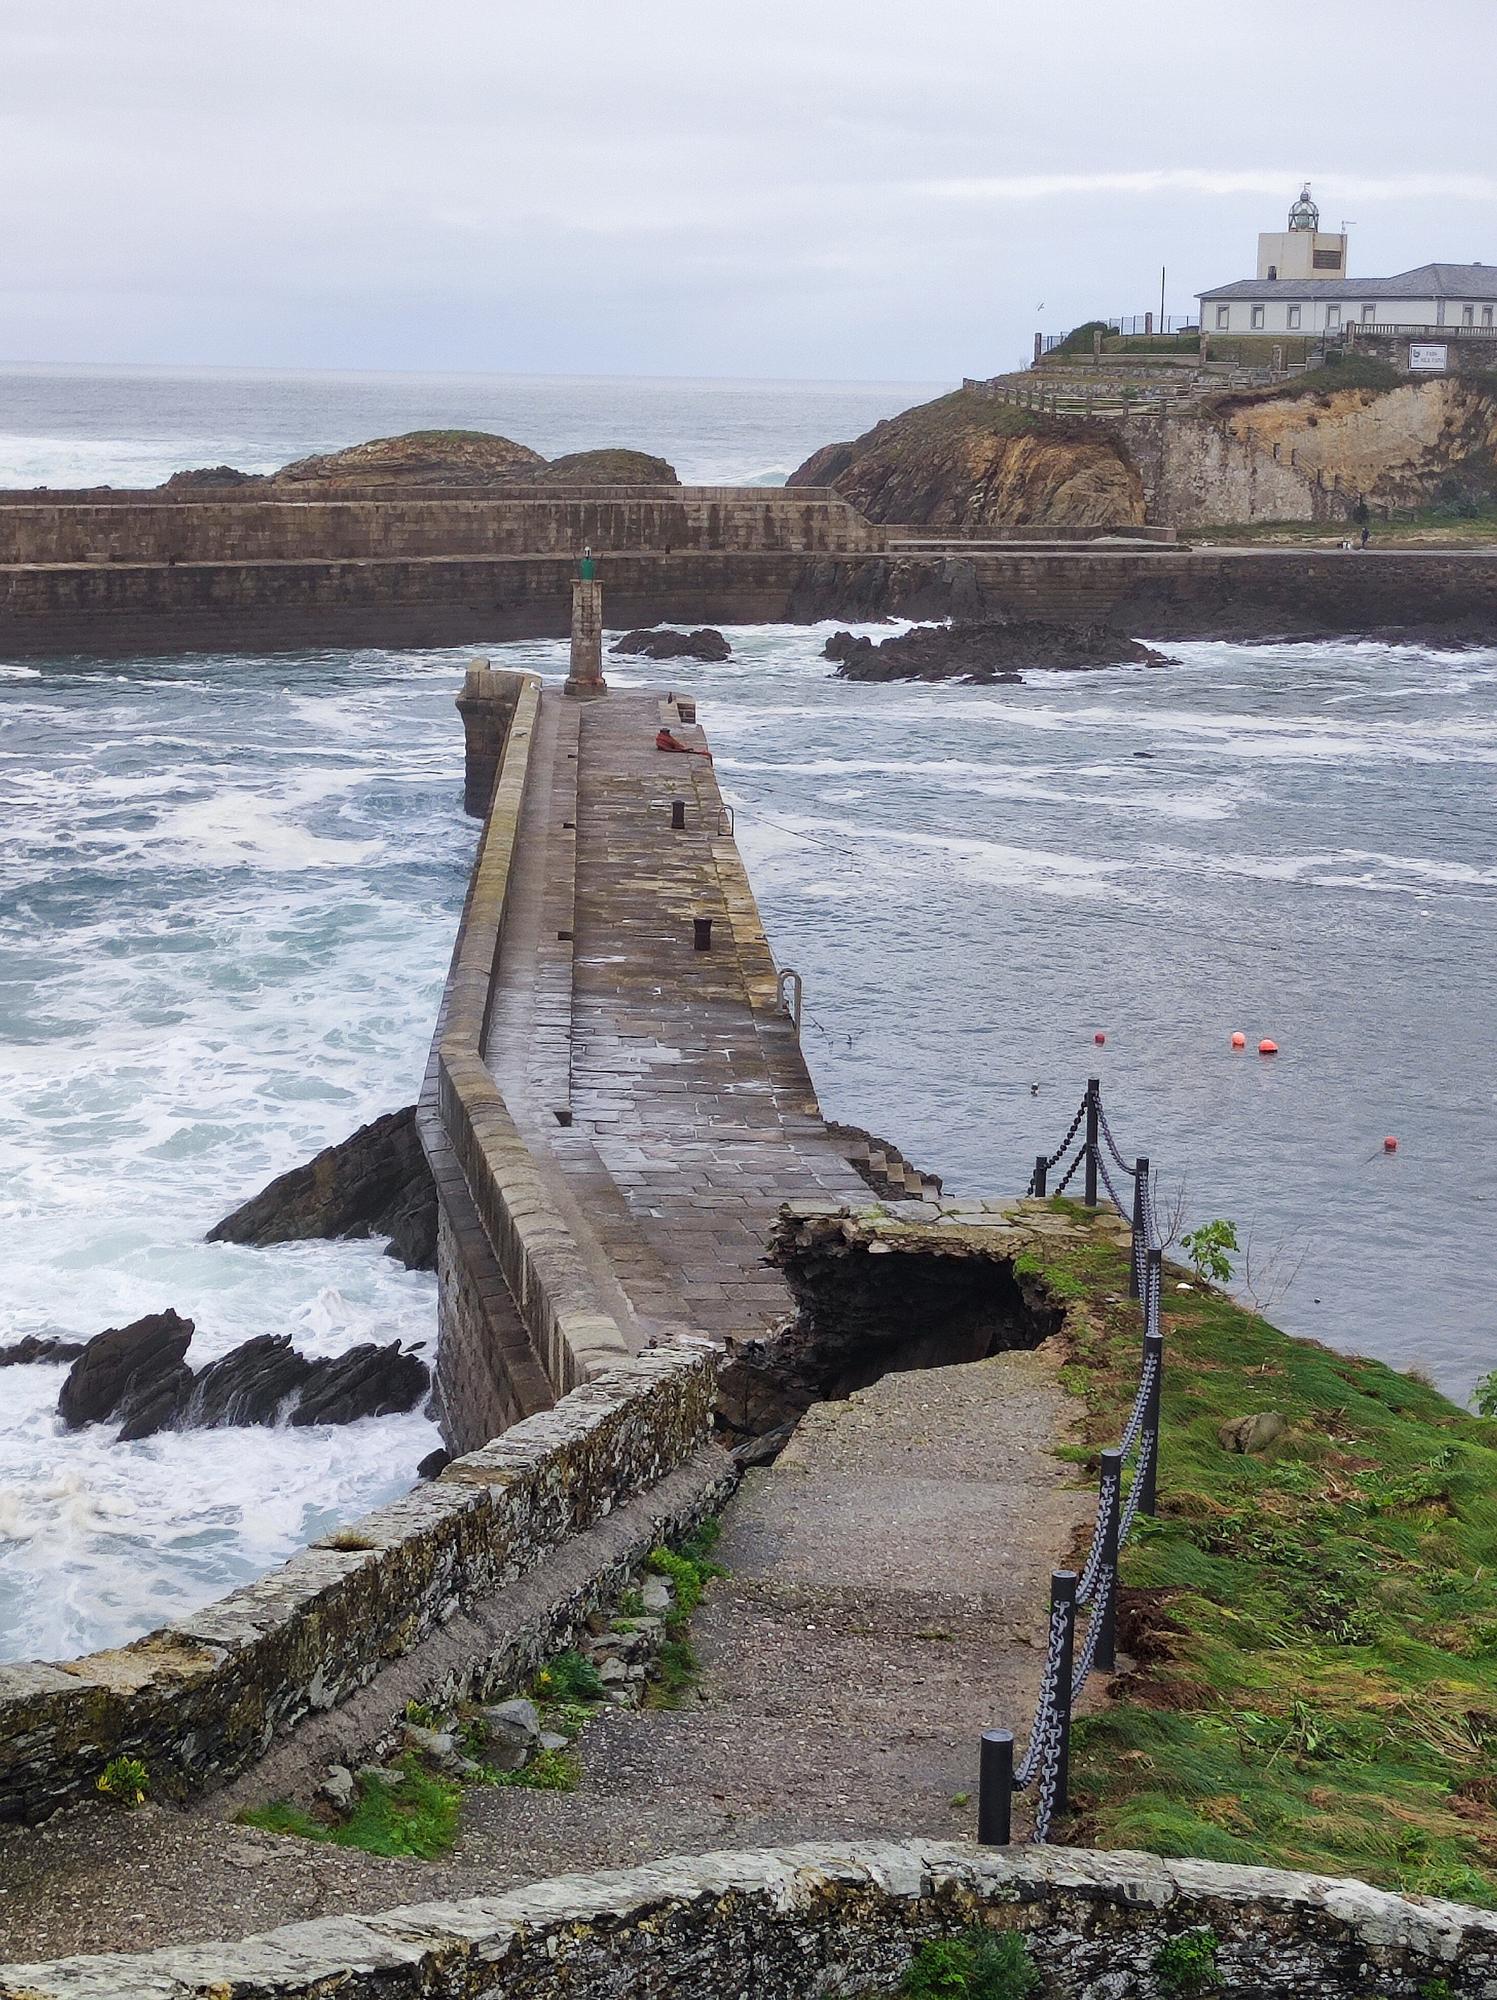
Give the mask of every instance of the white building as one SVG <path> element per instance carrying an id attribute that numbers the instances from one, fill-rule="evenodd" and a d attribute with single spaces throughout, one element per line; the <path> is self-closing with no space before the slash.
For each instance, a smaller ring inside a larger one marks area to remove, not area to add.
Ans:
<path id="1" fill-rule="evenodd" d="M 1287 231 L 1259 234 L 1258 275 L 1199 294 L 1202 334 L 1339 336 L 1350 325 L 1384 328 L 1497 330 L 1497 265 L 1430 263 L 1393 277 L 1346 277 L 1347 238 L 1319 230 L 1319 215 L 1307 184 L 1290 212 Z"/>

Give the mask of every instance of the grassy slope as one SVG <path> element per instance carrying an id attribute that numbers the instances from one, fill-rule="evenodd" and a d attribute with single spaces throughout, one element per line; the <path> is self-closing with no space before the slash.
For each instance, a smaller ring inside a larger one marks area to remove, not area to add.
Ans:
<path id="1" fill-rule="evenodd" d="M 1138 1666 L 1077 1729 L 1076 1815 L 1062 1836 L 1076 1842 L 1327 1871 L 1497 1908 L 1497 1424 L 1476 1419 L 1412 1377 L 1287 1336 L 1215 1291 L 1178 1292 L 1169 1277 L 1159 1521 L 1139 1523 L 1124 1559 L 1123 1640 Z M 1115 1297 L 1127 1285 L 1123 1256 L 1101 1245 L 1043 1265 L 1072 1300 L 1070 1386 L 1088 1402 L 1083 1434 L 1100 1446 L 1115 1437 L 1137 1381 L 1138 1309 Z M 1262 1409 L 1282 1412 L 1290 1429 L 1265 1455 L 1226 1453 L 1215 1435 L 1222 1422 Z"/>

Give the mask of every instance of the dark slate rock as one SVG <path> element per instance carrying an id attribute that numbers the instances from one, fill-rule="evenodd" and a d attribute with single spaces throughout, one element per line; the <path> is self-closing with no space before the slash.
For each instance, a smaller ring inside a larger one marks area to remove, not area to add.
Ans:
<path id="1" fill-rule="evenodd" d="M 731 647 L 721 632 L 713 628 L 702 628 L 686 633 L 665 628 L 635 629 L 622 636 L 610 649 L 613 654 L 641 656 L 657 660 L 686 658 L 717 663 L 731 658 Z"/>
<path id="2" fill-rule="evenodd" d="M 340 1356 L 315 1360 L 289 1420 L 297 1428 L 323 1423 L 346 1423 L 368 1416 L 406 1412 L 416 1407 L 426 1396 L 430 1381 L 428 1367 L 414 1354 L 403 1352 L 398 1341 L 383 1347 L 371 1344 L 355 1348 Z"/>
<path id="3" fill-rule="evenodd" d="M 437 1478 L 453 1460 L 453 1455 L 444 1448 L 438 1448 L 425 1456 L 417 1465 L 416 1472 L 418 1479 L 431 1480 Z"/>
<path id="4" fill-rule="evenodd" d="M 32 1335 L 0 1350 L 0 1367 L 49 1362 L 72 1362 L 82 1356 L 88 1343 L 57 1337 L 46 1337 Z"/>
<path id="5" fill-rule="evenodd" d="M 208 1231 L 208 1240 L 260 1245 L 299 1240 L 380 1235 L 391 1237 L 389 1252 L 411 1268 L 435 1269 L 437 1210 L 435 1187 L 416 1130 L 414 1105 L 378 1118 L 341 1143 L 324 1149 L 311 1161 L 280 1176 Z"/>
<path id="6" fill-rule="evenodd" d="M 1030 619 L 915 627 L 875 644 L 871 638 L 838 631 L 825 643 L 824 655 L 837 661 L 839 676 L 864 682 L 959 680 L 978 683 L 1014 683 L 1022 679 L 1018 669 L 1094 669 L 1125 664 L 1168 665 L 1167 657 L 1106 625 L 1066 623 Z"/>
<path id="7" fill-rule="evenodd" d="M 193 1390 L 194 1376 L 185 1363 L 178 1362 L 159 1375 L 133 1383 L 113 1412 L 122 1424 L 116 1441 L 129 1442 L 151 1436 L 163 1430 L 181 1428 L 183 1415 Z"/>
<path id="8" fill-rule="evenodd" d="M 89 1341 L 62 1385 L 57 1410 L 69 1429 L 110 1419 L 130 1391 L 142 1397 L 152 1383 L 171 1376 L 182 1362 L 194 1330 L 194 1323 L 170 1309 L 161 1314 L 149 1315 L 122 1328 L 106 1330 Z"/>
<path id="9" fill-rule="evenodd" d="M 197 1375 L 183 1427 L 196 1428 L 274 1424 L 283 1406 L 303 1388 L 313 1373 L 314 1364 L 292 1350 L 290 1336 L 257 1336 L 208 1365 Z"/>

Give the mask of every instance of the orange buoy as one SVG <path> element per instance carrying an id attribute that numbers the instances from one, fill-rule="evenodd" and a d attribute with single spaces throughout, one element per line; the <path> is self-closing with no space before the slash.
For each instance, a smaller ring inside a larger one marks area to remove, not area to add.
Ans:
<path id="1" fill-rule="evenodd" d="M 1240 1050 L 1246 1047 L 1246 1035 L 1239 1031 L 1231 1034 L 1231 1048 Z"/>
<path id="2" fill-rule="evenodd" d="M 1265 1055 L 1273 1055 L 1278 1053 L 1278 1044 L 1270 1039 L 1262 1039 L 1258 1045 L 1258 1053 Z"/>
<path id="3" fill-rule="evenodd" d="M 1104 1045 L 1106 1041 L 1106 1036 L 1104 1032 L 1099 1031 L 1094 1034 L 1094 1044 L 1099 1046 Z"/>
<path id="4" fill-rule="evenodd" d="M 1397 1137 L 1389 1135 L 1385 1137 L 1383 1141 L 1383 1148 L 1385 1152 L 1392 1153 L 1397 1151 L 1399 1143 Z"/>

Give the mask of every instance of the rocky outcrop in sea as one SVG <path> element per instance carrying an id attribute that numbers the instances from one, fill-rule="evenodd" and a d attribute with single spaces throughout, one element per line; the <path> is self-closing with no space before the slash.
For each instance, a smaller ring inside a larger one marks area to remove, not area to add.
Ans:
<path id="1" fill-rule="evenodd" d="M 295 1352 L 287 1335 L 258 1336 L 194 1372 L 184 1360 L 195 1330 L 194 1322 L 169 1310 L 108 1331 L 89 1341 L 63 1381 L 58 1411 L 69 1430 L 105 1422 L 119 1423 L 118 1442 L 129 1442 L 165 1431 L 290 1423 L 293 1427 L 354 1422 L 363 1417 L 409 1412 L 423 1402 L 431 1383 L 426 1363 L 398 1343 L 361 1345 L 335 1357 L 308 1358 Z"/>
<path id="2" fill-rule="evenodd" d="M 731 657 L 731 646 L 722 633 L 714 628 L 700 628 L 688 633 L 667 628 L 630 630 L 610 647 L 612 654 L 645 657 L 655 660 L 691 659 L 714 663 L 725 661 Z"/>
<path id="3" fill-rule="evenodd" d="M 865 682 L 958 680 L 970 684 L 1018 683 L 1023 679 L 1019 669 L 1094 669 L 1127 664 L 1168 665 L 1168 657 L 1104 624 L 1065 624 L 1031 619 L 964 624 L 920 626 L 878 642 L 866 636 L 838 630 L 825 642 L 824 655 L 836 661 L 839 676 Z"/>

